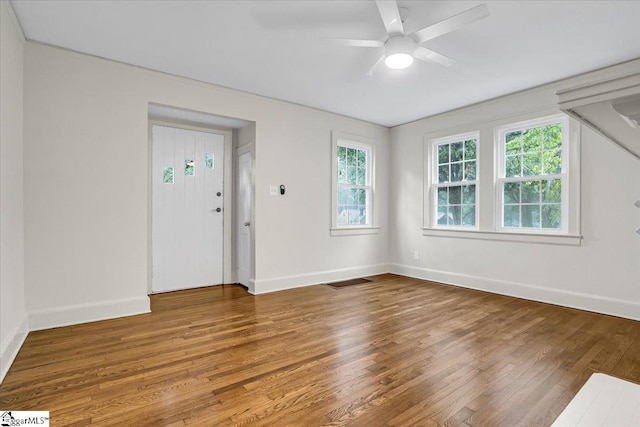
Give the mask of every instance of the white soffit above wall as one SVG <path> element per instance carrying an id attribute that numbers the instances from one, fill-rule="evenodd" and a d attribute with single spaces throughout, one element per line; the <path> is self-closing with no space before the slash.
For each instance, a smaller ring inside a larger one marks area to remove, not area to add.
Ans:
<path id="1" fill-rule="evenodd" d="M 388 126 L 393 126 L 535 86 L 640 57 L 640 1 L 399 1 L 399 6 L 411 10 L 403 26 L 408 33 L 483 3 L 487 5 L 490 16 L 425 43 L 427 47 L 457 60 L 450 68 L 418 61 L 407 70 L 390 70 L 382 66 L 370 78 L 364 75 L 381 53 L 380 48 L 360 49 L 322 43 L 321 37 L 330 37 L 384 40 L 386 32 L 373 1 L 97 1 L 21 0 L 12 2 L 27 39 L 41 42 L 148 68 L 305 105 Z"/>
<path id="2" fill-rule="evenodd" d="M 558 91 L 560 108 L 601 133 L 630 153 L 640 159 L 640 92 L 640 61 L 636 61 L 638 72 L 623 75 Z"/>

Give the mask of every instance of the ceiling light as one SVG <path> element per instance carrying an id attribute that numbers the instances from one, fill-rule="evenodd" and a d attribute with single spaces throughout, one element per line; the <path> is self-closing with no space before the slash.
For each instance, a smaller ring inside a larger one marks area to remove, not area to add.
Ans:
<path id="1" fill-rule="evenodd" d="M 403 69 L 412 65 L 413 61 L 413 53 L 416 47 L 415 41 L 411 38 L 406 36 L 392 36 L 385 44 L 385 65 L 390 68 L 395 69 Z"/>
<path id="2" fill-rule="evenodd" d="M 413 58 L 411 55 L 404 53 L 397 53 L 387 56 L 385 59 L 385 65 L 390 68 L 395 69 L 403 69 L 409 67 L 413 62 Z"/>

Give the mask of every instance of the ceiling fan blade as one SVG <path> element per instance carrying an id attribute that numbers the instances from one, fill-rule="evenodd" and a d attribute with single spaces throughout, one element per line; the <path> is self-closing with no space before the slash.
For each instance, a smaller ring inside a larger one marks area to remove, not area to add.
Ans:
<path id="1" fill-rule="evenodd" d="M 456 63 L 456 61 L 448 57 L 433 51 L 425 48 L 421 46 L 417 46 L 413 54 L 415 58 L 428 62 L 434 63 L 448 67 Z"/>
<path id="2" fill-rule="evenodd" d="M 390 35 L 404 35 L 404 30 L 401 18 L 397 4 L 395 0 L 376 0 L 376 4 L 387 32 Z"/>
<path id="3" fill-rule="evenodd" d="M 383 47 L 384 43 L 380 41 L 374 40 L 363 40 L 351 39 L 329 38 L 322 38 L 321 40 L 326 43 L 333 45 L 347 46 L 352 47 Z"/>
<path id="4" fill-rule="evenodd" d="M 486 5 L 481 4 L 437 23 L 426 27 L 420 30 L 415 31 L 412 35 L 416 37 L 417 43 L 422 43 L 440 36 L 455 30 L 463 26 L 488 16 L 489 15 L 489 11 Z"/>
<path id="5" fill-rule="evenodd" d="M 385 55 L 383 55 L 379 57 L 379 58 L 373 65 L 366 74 L 366 76 L 372 76 L 373 74 L 374 69 L 381 63 L 382 63 L 385 58 Z"/>

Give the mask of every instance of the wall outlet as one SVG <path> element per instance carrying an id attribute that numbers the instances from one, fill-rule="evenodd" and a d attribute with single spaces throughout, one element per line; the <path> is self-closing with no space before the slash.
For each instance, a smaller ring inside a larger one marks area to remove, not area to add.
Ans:
<path id="1" fill-rule="evenodd" d="M 279 186 L 275 185 L 270 185 L 269 188 L 269 195 L 273 196 L 277 196 L 279 193 Z"/>
<path id="2" fill-rule="evenodd" d="M 419 260 L 419 251 L 414 251 L 413 254 L 413 259 L 415 260 Z"/>

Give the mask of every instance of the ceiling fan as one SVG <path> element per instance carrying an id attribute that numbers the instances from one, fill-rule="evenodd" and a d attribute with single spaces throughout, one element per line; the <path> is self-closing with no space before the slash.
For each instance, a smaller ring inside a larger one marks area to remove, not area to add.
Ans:
<path id="1" fill-rule="evenodd" d="M 481 4 L 451 17 L 408 34 L 404 31 L 402 18 L 396 0 L 376 0 L 375 2 L 389 37 L 386 41 L 372 40 L 340 39 L 333 38 L 325 40 L 345 46 L 356 47 L 371 47 L 375 48 L 384 47 L 384 53 L 368 71 L 366 75 L 372 75 L 374 69 L 383 61 L 387 67 L 394 69 L 403 69 L 412 65 L 414 58 L 427 62 L 435 63 L 445 66 L 452 66 L 456 61 L 446 56 L 421 46 L 422 43 L 453 31 L 463 26 L 488 16 L 489 12 L 486 5 Z"/>

